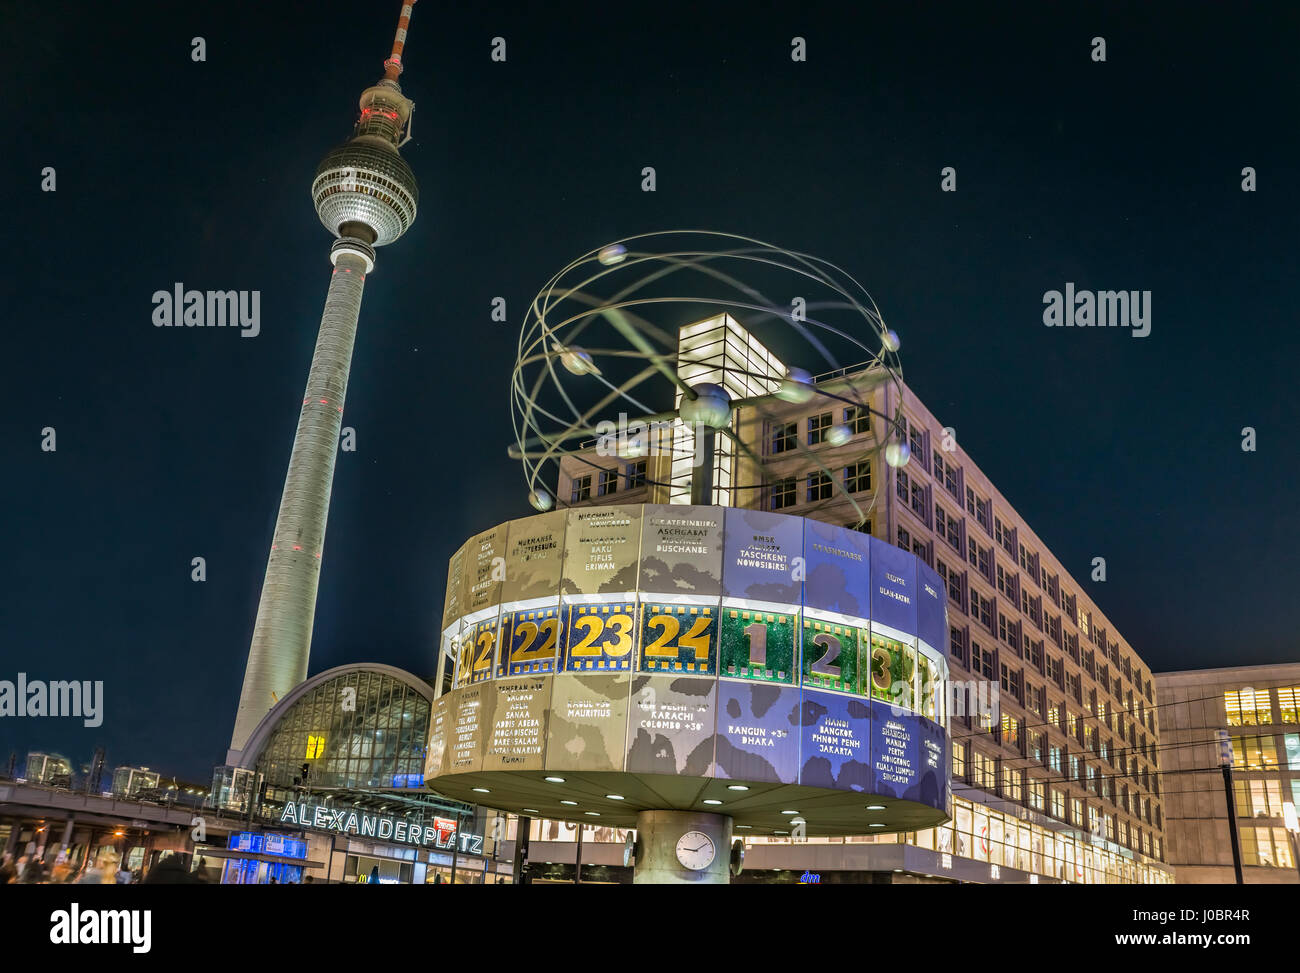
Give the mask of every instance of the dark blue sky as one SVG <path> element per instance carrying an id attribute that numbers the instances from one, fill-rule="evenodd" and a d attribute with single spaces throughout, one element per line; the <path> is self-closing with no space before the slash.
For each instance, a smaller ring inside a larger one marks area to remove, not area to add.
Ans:
<path id="1" fill-rule="evenodd" d="M 506 5 L 470 11 L 422 0 L 413 14 L 403 85 L 418 107 L 406 156 L 422 185 L 419 218 L 368 279 L 345 416 L 359 447 L 338 460 L 316 620 L 312 672 L 353 660 L 430 671 L 448 557 L 469 533 L 528 511 L 521 472 L 504 454 L 511 434 L 507 385 L 523 305 L 555 270 L 596 245 L 646 230 L 695 227 L 742 233 L 834 260 L 864 283 L 901 336 L 906 378 L 1080 582 L 1095 554 L 1107 557 L 1110 581 L 1085 587 L 1154 670 L 1296 660 L 1296 306 L 1297 12 L 1285 4 L 1001 5 L 896 4 L 848 12 L 835 5 L 692 4 Z M 81 762 L 102 742 L 109 758 L 205 779 L 228 744 L 276 508 L 329 273 L 328 244 L 307 193 L 319 157 L 350 133 L 359 92 L 379 77 L 400 3 L 277 4 L 233 2 L 29 5 L 8 15 L 2 46 L 10 101 L 4 140 L 10 244 L 1 281 L 7 330 L 0 678 L 104 679 L 107 715 L 98 731 L 55 720 L 0 720 L 0 753 L 54 748 Z M 1152 290 L 1152 335 L 1042 327 L 1042 294 L 1069 281 L 1081 288 Z M 261 334 L 152 327 L 150 295 L 179 282 L 193 288 L 261 291 Z M 491 298 L 508 298 L 509 324 L 489 321 Z M 958 192 L 939 192 L 940 169 L 957 168 Z M 57 193 L 38 191 L 44 165 L 57 167 Z M 658 192 L 640 192 L 640 170 L 657 167 Z M 1107 38 L 1107 63 L 1089 60 L 1092 36 Z M 1257 168 L 1259 191 L 1240 191 L 1242 166 Z M 208 581 L 190 582 L 191 557 L 207 558 Z M 808 62 L 789 60 L 794 35 L 807 38 Z M 43 426 L 57 428 L 57 453 L 39 450 Z M 489 60 L 491 38 L 506 37 L 507 63 Z M 1258 452 L 1240 450 L 1244 425 L 1258 429 Z M 190 61 L 191 37 L 207 39 L 207 62 Z"/>

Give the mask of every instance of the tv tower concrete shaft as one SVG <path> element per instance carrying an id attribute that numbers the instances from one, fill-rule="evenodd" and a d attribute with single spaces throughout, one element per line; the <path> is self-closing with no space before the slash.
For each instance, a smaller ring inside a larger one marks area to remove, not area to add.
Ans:
<path id="1" fill-rule="evenodd" d="M 328 511 L 351 359 L 361 306 L 367 263 L 363 255 L 340 248 L 329 286 L 296 431 L 265 576 L 230 749 L 239 751 L 270 708 L 306 677 Z"/>
<path id="2" fill-rule="evenodd" d="M 227 763 L 235 765 L 250 736 L 275 703 L 306 678 L 326 525 L 345 396 L 366 275 L 374 269 L 375 248 L 397 240 L 414 221 L 418 200 L 418 184 L 398 149 L 408 138 L 413 103 L 403 95 L 398 79 L 413 0 L 403 4 L 392 52 L 384 64 L 385 76 L 361 94 L 359 115 L 351 139 L 329 151 L 318 167 L 312 185 L 313 201 L 322 223 L 337 237 L 330 254 L 334 266 L 298 423 L 261 595 Z"/>

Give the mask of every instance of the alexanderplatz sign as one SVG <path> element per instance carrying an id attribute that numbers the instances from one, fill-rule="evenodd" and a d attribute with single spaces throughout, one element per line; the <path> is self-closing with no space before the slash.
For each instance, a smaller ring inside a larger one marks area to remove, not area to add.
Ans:
<path id="1" fill-rule="evenodd" d="M 366 812 L 352 808 L 337 808 L 298 802 L 285 803 L 279 819 L 281 824 L 293 824 L 299 827 L 389 841 L 394 843 L 447 850 L 455 849 L 462 853 L 482 854 L 483 836 L 459 831 L 455 819 L 435 817 L 430 825 L 407 821 L 403 818 Z"/>
<path id="2" fill-rule="evenodd" d="M 427 785 L 447 796 L 509 810 L 609 826 L 632 827 L 643 810 L 721 813 L 752 833 L 792 830 L 791 819 L 810 836 L 924 829 L 948 819 L 950 800 L 947 722 L 946 597 L 938 575 L 911 554 L 863 533 L 801 517 L 719 506 L 646 505 L 572 508 L 511 521 L 471 538 L 451 560 L 443 620 L 441 665 L 454 664 L 452 689 L 434 701 L 425 777 Z"/>

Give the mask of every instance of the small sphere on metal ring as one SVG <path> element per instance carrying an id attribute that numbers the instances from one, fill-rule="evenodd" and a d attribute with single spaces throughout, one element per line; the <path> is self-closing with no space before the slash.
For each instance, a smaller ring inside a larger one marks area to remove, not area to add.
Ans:
<path id="1" fill-rule="evenodd" d="M 885 448 L 885 460 L 888 465 L 892 467 L 899 468 L 906 466 L 910 459 L 910 449 L 907 444 L 891 443 Z"/>
<path id="2" fill-rule="evenodd" d="M 566 370 L 575 375 L 583 375 L 591 373 L 599 374 L 599 369 L 595 366 L 591 355 L 582 348 L 572 345 L 561 354 L 561 363 Z"/>
<path id="3" fill-rule="evenodd" d="M 796 404 L 807 402 L 813 395 L 813 380 L 811 374 L 802 368 L 791 367 L 776 394 L 779 399 Z"/>
<path id="4" fill-rule="evenodd" d="M 852 435 L 851 429 L 845 424 L 840 423 L 831 426 L 827 431 L 825 437 L 825 441 L 832 446 L 841 446 L 848 442 Z"/>
<path id="5" fill-rule="evenodd" d="M 725 426 L 730 419 L 731 411 L 731 398 L 724 388 L 712 383 L 702 383 L 692 388 L 698 395 L 693 399 L 684 397 L 679 410 L 682 420 L 689 423 L 699 423 L 715 429 Z"/>
<path id="6" fill-rule="evenodd" d="M 601 264 L 605 266 L 613 266 L 623 261 L 626 257 L 626 248 L 619 244 L 611 244 L 601 249 L 598 254 L 598 259 Z"/>

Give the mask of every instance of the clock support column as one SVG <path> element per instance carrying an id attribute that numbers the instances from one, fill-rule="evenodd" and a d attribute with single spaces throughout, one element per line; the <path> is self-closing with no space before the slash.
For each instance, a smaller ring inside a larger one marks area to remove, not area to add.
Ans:
<path id="1" fill-rule="evenodd" d="M 638 833 L 634 882 L 638 884 L 728 884 L 730 880 L 729 866 L 732 840 L 732 818 L 727 815 L 692 811 L 655 810 L 640 812 L 637 817 Z M 684 843 L 683 854 L 688 861 L 700 862 L 707 854 L 706 836 L 713 847 L 713 856 L 706 866 L 698 870 L 685 867 L 678 857 L 678 841 L 689 833 L 697 833 L 702 837 L 693 837 Z"/>

